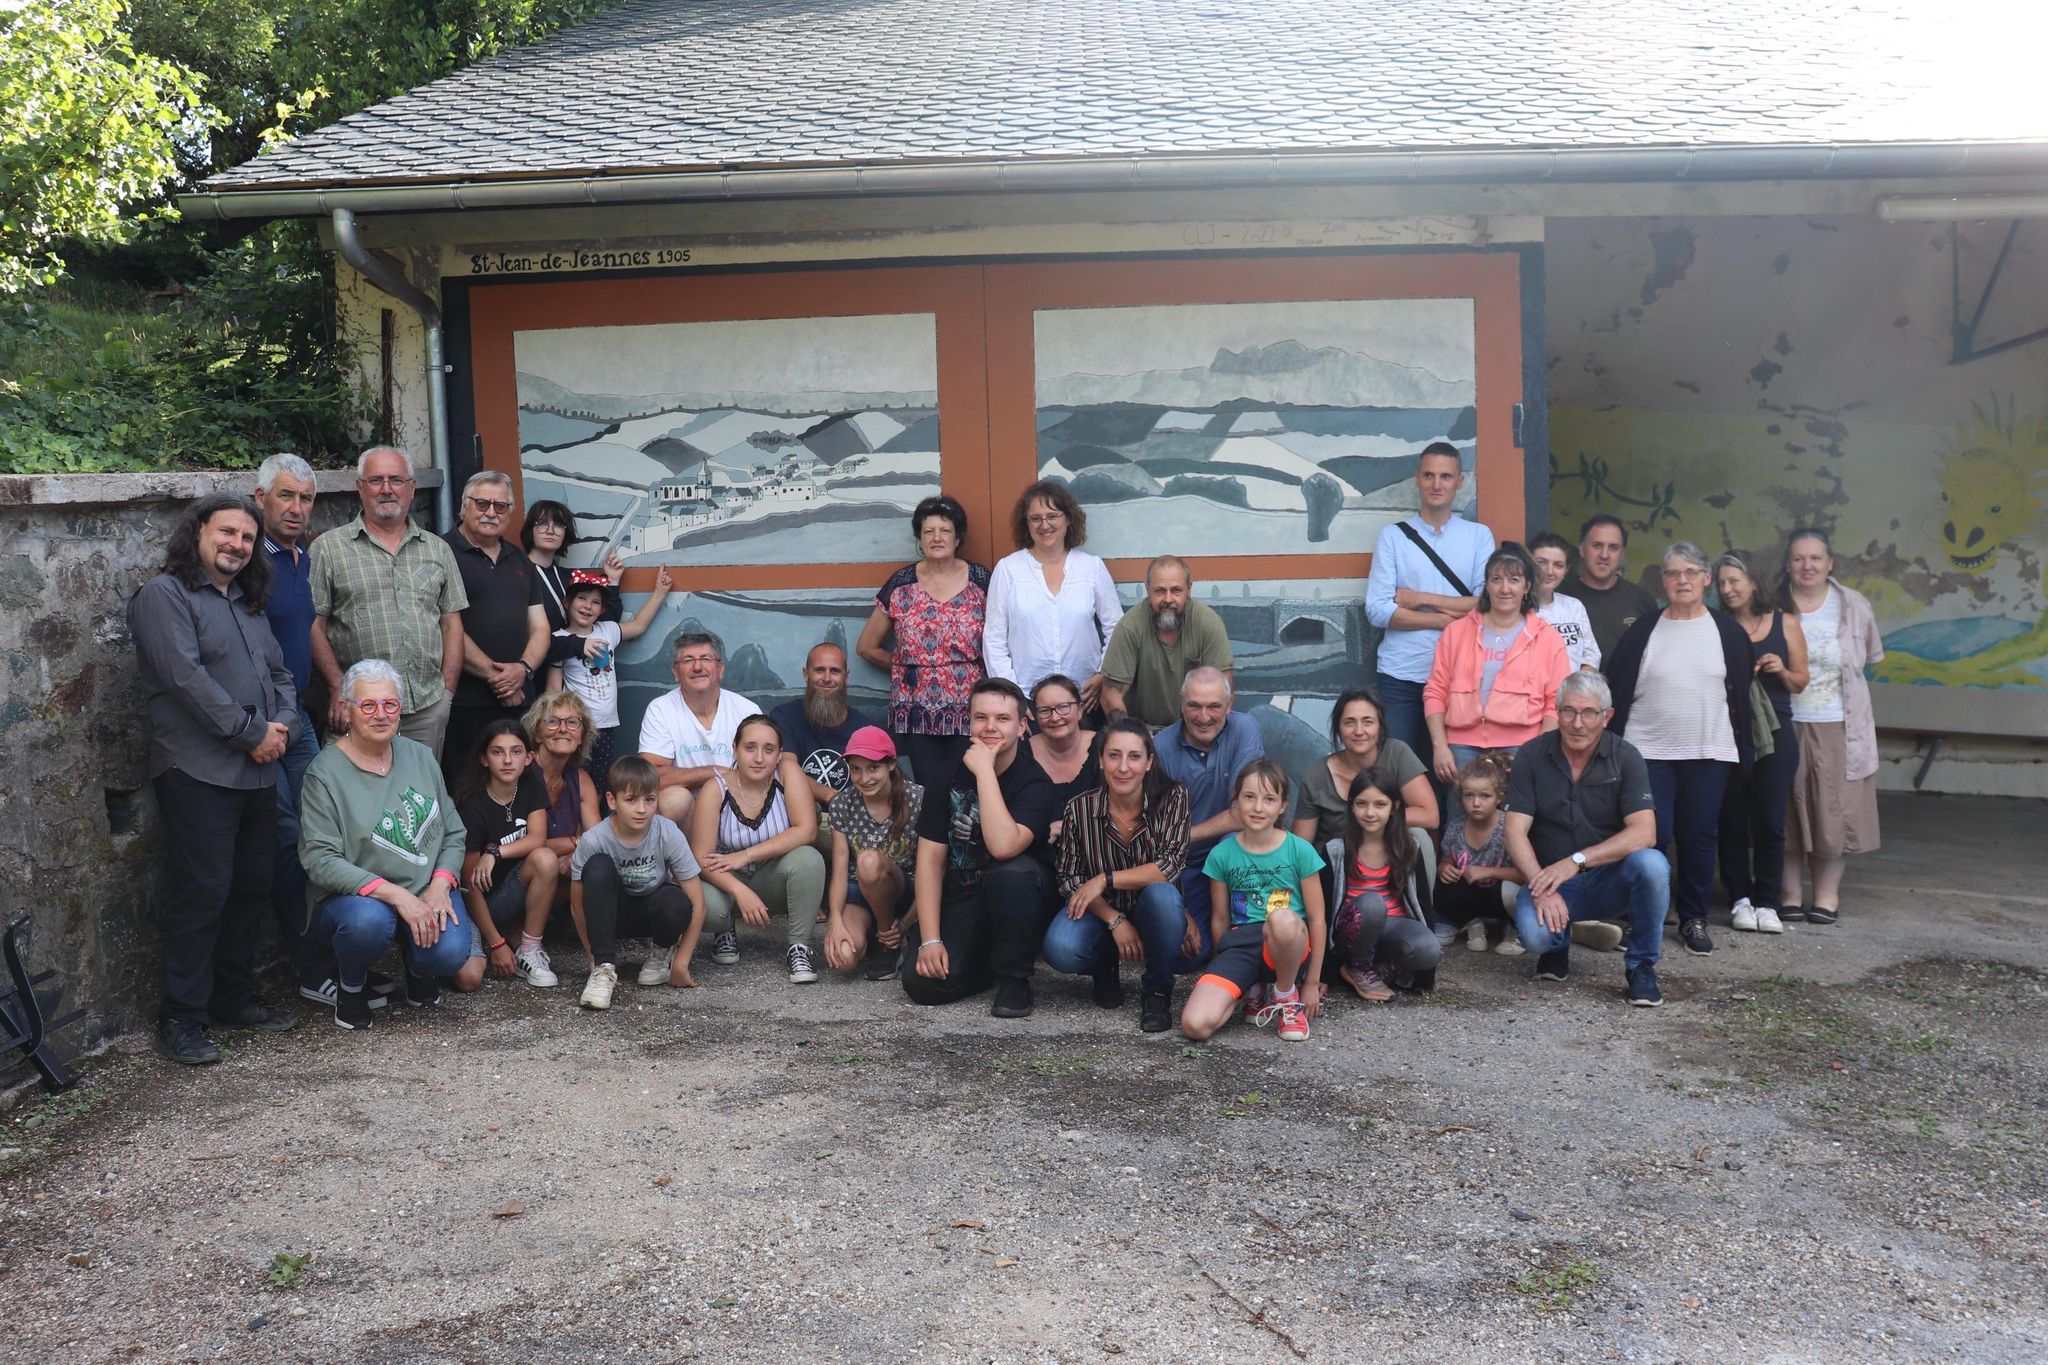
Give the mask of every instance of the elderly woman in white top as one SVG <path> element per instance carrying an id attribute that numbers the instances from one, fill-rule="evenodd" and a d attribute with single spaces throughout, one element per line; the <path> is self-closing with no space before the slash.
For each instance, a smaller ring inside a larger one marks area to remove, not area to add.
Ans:
<path id="1" fill-rule="evenodd" d="M 1019 549 L 997 562 L 991 577 L 983 637 L 983 659 L 989 675 L 1009 679 L 1028 693 L 1045 677 L 1057 674 L 1080 680 L 1084 713 L 1097 708 L 1102 682 L 1101 666 L 1107 641 L 1124 612 L 1106 565 L 1096 556 L 1080 549 L 1086 534 L 1085 512 L 1065 485 L 1042 480 L 1026 488 L 1015 505 L 1011 530 Z"/>
<path id="2" fill-rule="evenodd" d="M 1715 872 L 1720 810 L 1727 784 L 1748 773 L 1755 760 L 1751 687 L 1755 670 L 1752 644 L 1741 624 L 1705 605 L 1711 570 L 1704 552 L 1689 542 L 1677 542 L 1662 557 L 1662 581 L 1668 604 L 1662 612 L 1640 617 L 1618 640 L 1604 667 L 1615 701 L 1610 731 L 1628 740 L 1646 760 L 1656 813 L 1658 846 L 1675 845 L 1673 888 L 1683 945 L 1694 954 L 1710 954 L 1714 947 L 1706 928 L 1707 900 Z"/>

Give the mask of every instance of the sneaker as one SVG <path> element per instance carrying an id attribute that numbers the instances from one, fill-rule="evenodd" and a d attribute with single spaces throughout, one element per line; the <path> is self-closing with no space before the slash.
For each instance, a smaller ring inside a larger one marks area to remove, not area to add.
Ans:
<path id="1" fill-rule="evenodd" d="M 409 1005 L 422 1008 L 438 1006 L 441 999 L 441 987 L 437 977 L 415 975 L 408 966 L 405 975 L 405 998 Z"/>
<path id="2" fill-rule="evenodd" d="M 990 1013 L 995 1018 L 1028 1018 L 1034 1011 L 1035 1005 L 1033 991 L 1029 981 L 1021 978 L 999 978 L 996 983 Z"/>
<path id="3" fill-rule="evenodd" d="M 1397 978 L 1394 983 L 1397 989 L 1423 995 L 1432 994 L 1436 987 L 1436 969 L 1427 969 L 1416 972 L 1404 979 Z"/>
<path id="4" fill-rule="evenodd" d="M 1663 1004 L 1663 997 L 1654 966 L 1648 963 L 1643 963 L 1627 971 L 1627 999 L 1633 1007 L 1655 1007 Z"/>
<path id="5" fill-rule="evenodd" d="M 1687 951 L 1695 955 L 1711 955 L 1714 951 L 1714 945 L 1708 933 L 1704 919 L 1686 919 L 1680 926 L 1679 937 Z"/>
<path id="6" fill-rule="evenodd" d="M 1758 906 L 1755 910 L 1755 927 L 1758 932 L 1768 934 L 1783 934 L 1785 930 L 1777 912 L 1770 907 Z"/>
<path id="7" fill-rule="evenodd" d="M 353 990 L 337 987 L 334 1010 L 335 1023 L 343 1029 L 354 1030 L 368 1029 L 371 1025 L 371 994 L 367 989 Z"/>
<path id="8" fill-rule="evenodd" d="M 1487 926 L 1483 920 L 1475 919 L 1465 926 L 1466 946 L 1471 952 L 1486 952 L 1489 946 Z"/>
<path id="9" fill-rule="evenodd" d="M 171 1019 L 159 1023 L 153 1039 L 154 1050 L 162 1057 L 180 1065 L 195 1066 L 218 1063 L 222 1058 L 218 1049 L 198 1025 L 187 1019 Z"/>
<path id="10" fill-rule="evenodd" d="M 336 1003 L 337 981 L 331 977 L 326 977 L 315 983 L 301 982 L 298 993 L 304 998 L 332 1008 Z M 381 1009 L 387 1004 L 390 991 L 380 992 L 378 988 L 380 974 L 372 973 L 366 991 L 369 996 L 369 1009 Z M 395 990 L 398 983 L 387 977 L 382 977 L 385 983 Z"/>
<path id="11" fill-rule="evenodd" d="M 1279 1012 L 1277 1031 L 1278 1037 L 1284 1041 L 1296 1042 L 1305 1041 L 1309 1038 L 1310 1028 L 1305 1010 L 1298 996 L 1278 1002 L 1277 1008 Z"/>
<path id="12" fill-rule="evenodd" d="M 1541 954 L 1537 963 L 1536 979 L 1560 982 L 1568 980 L 1570 967 L 1568 949 L 1560 949 Z"/>
<path id="13" fill-rule="evenodd" d="M 371 1005 L 372 1009 L 380 1007 L 384 1000 L 396 994 L 400 988 L 400 982 L 392 976 L 372 970 L 368 975 L 366 988 L 372 998 Z"/>
<path id="14" fill-rule="evenodd" d="M 807 945 L 798 943 L 789 945 L 786 951 L 786 957 L 789 981 L 793 984 L 808 984 L 816 982 L 818 977 L 811 960 L 810 951 Z"/>
<path id="15" fill-rule="evenodd" d="M 733 965 L 738 963 L 740 959 L 738 940 L 736 932 L 729 931 L 714 936 L 711 955 L 714 962 L 723 965 Z"/>
<path id="16" fill-rule="evenodd" d="M 880 981 L 895 978 L 900 974 L 899 950 L 889 948 L 878 940 L 870 940 L 861 972 L 867 981 Z"/>
<path id="17" fill-rule="evenodd" d="M 1166 1032 L 1171 1026 L 1171 992 L 1145 991 L 1141 998 L 1141 1031 L 1148 1033 Z"/>
<path id="18" fill-rule="evenodd" d="M 1373 966 L 1358 968 L 1348 962 L 1339 967 L 1340 976 L 1362 1000 L 1376 1003 L 1392 1000 L 1394 991 L 1382 978 Z"/>
<path id="19" fill-rule="evenodd" d="M 1238 1014 L 1248 1022 L 1255 1023 L 1260 1022 L 1258 1017 L 1267 1005 L 1271 989 L 1264 983 L 1258 983 L 1245 990 L 1240 999 Z"/>
<path id="20" fill-rule="evenodd" d="M 1526 951 L 1516 931 L 1509 929 L 1504 934 L 1499 943 L 1495 944 L 1492 950 L 1495 954 L 1505 956 L 1522 956 Z"/>
<path id="21" fill-rule="evenodd" d="M 1834 925 L 1838 922 L 1839 914 L 1838 908 L 1827 908 L 1815 906 L 1806 908 L 1804 917 L 1807 922 L 1826 926 Z"/>
<path id="22" fill-rule="evenodd" d="M 516 955 L 516 973 L 530 985 L 539 988 L 550 988 L 559 985 L 559 977 L 552 969 L 550 958 L 542 947 L 537 945 L 530 949 L 520 949 Z"/>
<path id="23" fill-rule="evenodd" d="M 1614 951 L 1619 949 L 1623 940 L 1623 930 L 1617 923 L 1601 920 L 1584 920 L 1571 923 L 1570 936 L 1572 943 L 1597 951 Z"/>
<path id="24" fill-rule="evenodd" d="M 1733 930 L 1747 932 L 1754 932 L 1758 930 L 1758 921 L 1757 912 L 1748 898 L 1741 898 L 1736 901 L 1731 909 L 1731 922 Z"/>
<path id="25" fill-rule="evenodd" d="M 1113 965 L 1106 969 L 1097 969 L 1093 977 L 1092 1000 L 1098 1008 L 1110 1010 L 1121 1008 L 1127 1000 L 1122 986 L 1119 967 Z"/>
<path id="26" fill-rule="evenodd" d="M 645 987 L 658 987 L 669 983 L 675 948 L 671 946 L 665 950 L 659 949 L 642 962 L 636 977 L 636 984 Z"/>
<path id="27" fill-rule="evenodd" d="M 252 1000 L 229 1017 L 214 1016 L 211 1020 L 212 1027 L 279 1033 L 295 1028 L 299 1021 L 296 1015 L 273 1008 L 260 1000 Z"/>
<path id="28" fill-rule="evenodd" d="M 603 1010 L 610 1008 L 618 983 L 618 970 L 614 963 L 599 963 L 591 969 L 579 1002 L 584 1009 Z"/>

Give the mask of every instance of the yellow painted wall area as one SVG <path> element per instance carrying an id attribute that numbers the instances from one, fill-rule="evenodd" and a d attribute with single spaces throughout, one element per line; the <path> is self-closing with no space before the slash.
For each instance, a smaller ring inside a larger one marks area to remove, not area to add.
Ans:
<path id="1" fill-rule="evenodd" d="M 1977 687 L 2048 688 L 2048 339 L 1958 364 L 1953 353 L 1950 232 L 1945 225 L 1885 225 L 1874 218 L 1552 220 L 1547 251 L 1551 363 L 1551 523 L 1569 536 L 1595 510 L 1619 515 L 1631 529 L 1631 570 L 1653 586 L 1657 550 L 1674 539 L 1756 552 L 1775 575 L 1788 528 L 1815 523 L 1834 535 L 1839 576 L 1871 598 L 1888 648 L 1879 681 Z M 2048 326 L 2048 223 L 2022 228 L 1976 334 L 1979 347 Z M 1965 225 L 1960 256 L 1964 317 L 1973 312 L 2007 224 Z"/>

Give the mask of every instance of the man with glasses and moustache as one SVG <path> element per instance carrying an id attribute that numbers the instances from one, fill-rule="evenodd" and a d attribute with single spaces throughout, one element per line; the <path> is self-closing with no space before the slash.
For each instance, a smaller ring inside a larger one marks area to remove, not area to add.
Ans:
<path id="1" fill-rule="evenodd" d="M 494 719 L 519 719 L 536 692 L 536 673 L 545 660 L 551 636 L 538 569 L 522 551 L 502 538 L 514 505 L 510 478 L 501 472 L 487 470 L 470 477 L 464 488 L 456 527 L 443 537 L 458 568 L 467 605 L 462 611 L 462 671 L 454 692 L 441 765 L 452 789 L 467 769 L 475 739 Z"/>

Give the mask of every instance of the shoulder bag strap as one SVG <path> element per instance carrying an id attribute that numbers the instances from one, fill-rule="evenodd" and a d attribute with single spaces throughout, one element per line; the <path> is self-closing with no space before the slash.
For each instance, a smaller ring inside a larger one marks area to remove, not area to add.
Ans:
<path id="1" fill-rule="evenodd" d="M 1456 591 L 1457 596 L 1472 596 L 1472 592 L 1458 575 L 1454 573 L 1439 555 L 1406 520 L 1395 523 L 1399 530 L 1420 550 Z"/>

